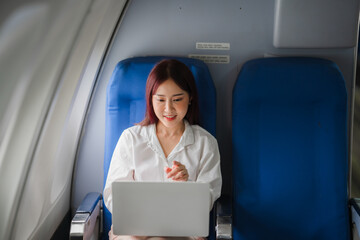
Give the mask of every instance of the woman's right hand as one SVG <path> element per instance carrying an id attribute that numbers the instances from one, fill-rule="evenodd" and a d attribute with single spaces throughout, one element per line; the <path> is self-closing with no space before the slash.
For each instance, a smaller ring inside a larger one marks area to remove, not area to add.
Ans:
<path id="1" fill-rule="evenodd" d="M 189 176 L 188 173 L 188 172 L 185 166 L 179 162 L 175 161 L 173 161 L 173 165 L 172 168 L 168 167 L 165 167 L 165 171 L 167 175 L 167 178 L 170 178 L 175 181 L 187 181 Z"/>

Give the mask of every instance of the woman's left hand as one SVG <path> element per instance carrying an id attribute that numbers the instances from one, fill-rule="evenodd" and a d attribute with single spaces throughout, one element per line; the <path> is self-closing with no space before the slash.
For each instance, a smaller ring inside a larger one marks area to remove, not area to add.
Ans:
<path id="1" fill-rule="evenodd" d="M 187 181 L 189 176 L 186 167 L 182 164 L 176 161 L 173 161 L 173 165 L 171 169 L 170 167 L 165 167 L 165 171 L 167 174 L 167 178 L 172 178 L 172 180 L 177 181 Z"/>

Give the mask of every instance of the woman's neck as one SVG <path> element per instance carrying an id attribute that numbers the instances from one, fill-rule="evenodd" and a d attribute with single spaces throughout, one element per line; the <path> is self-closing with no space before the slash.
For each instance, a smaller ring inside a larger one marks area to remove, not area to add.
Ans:
<path id="1" fill-rule="evenodd" d="M 156 125 L 156 131 L 157 135 L 165 136 L 169 137 L 173 136 L 177 136 L 182 135 L 185 130 L 185 124 L 183 120 L 182 123 L 170 128 L 164 125 L 159 121 Z"/>

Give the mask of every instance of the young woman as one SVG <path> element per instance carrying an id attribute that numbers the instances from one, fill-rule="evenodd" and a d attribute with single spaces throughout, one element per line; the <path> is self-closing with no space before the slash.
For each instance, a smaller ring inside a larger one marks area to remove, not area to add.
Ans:
<path id="1" fill-rule="evenodd" d="M 206 182 L 210 183 L 212 203 L 220 196 L 222 181 L 220 167 L 220 158 L 217 141 L 212 135 L 198 125 L 199 119 L 198 97 L 194 77 L 186 65 L 176 60 L 163 60 L 154 67 L 148 77 L 146 87 L 146 112 L 145 119 L 137 125 L 124 130 L 118 142 L 113 154 L 104 191 L 104 202 L 107 208 L 112 212 L 112 201 L 111 184 L 115 181 L 183 181 Z M 114 236 L 111 229 L 109 233 L 110 239 L 139 239 L 139 237 L 125 236 Z"/>

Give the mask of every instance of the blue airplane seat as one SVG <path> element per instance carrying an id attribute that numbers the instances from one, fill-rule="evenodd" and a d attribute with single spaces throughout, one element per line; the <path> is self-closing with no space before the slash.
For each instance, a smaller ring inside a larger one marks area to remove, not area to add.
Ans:
<path id="1" fill-rule="evenodd" d="M 344 79 L 337 65 L 329 60 L 303 57 L 283 57 L 279 58 L 267 58 L 251 60 L 244 64 L 233 89 L 232 123 L 233 155 L 233 236 L 235 240 L 252 239 L 300 240 L 307 239 L 325 239 L 344 240 L 350 238 L 350 233 L 347 184 L 348 173 L 347 112 L 347 94 Z"/>
<path id="2" fill-rule="evenodd" d="M 115 68 L 107 88 L 106 113 L 104 171 L 104 187 L 105 184 L 112 155 L 118 140 L 123 130 L 144 119 L 146 103 L 145 98 L 145 89 L 147 77 L 154 65 L 161 60 L 170 57 L 137 57 L 120 61 Z M 192 72 L 194 76 L 198 90 L 200 114 L 200 125 L 215 136 L 216 120 L 216 91 L 209 71 L 204 62 L 195 59 L 176 57 L 171 59 L 176 59 L 186 64 Z M 104 205 L 104 227 L 103 238 L 107 238 L 111 225 L 111 214 Z M 214 235 L 214 231 L 210 231 L 210 234 Z"/>

